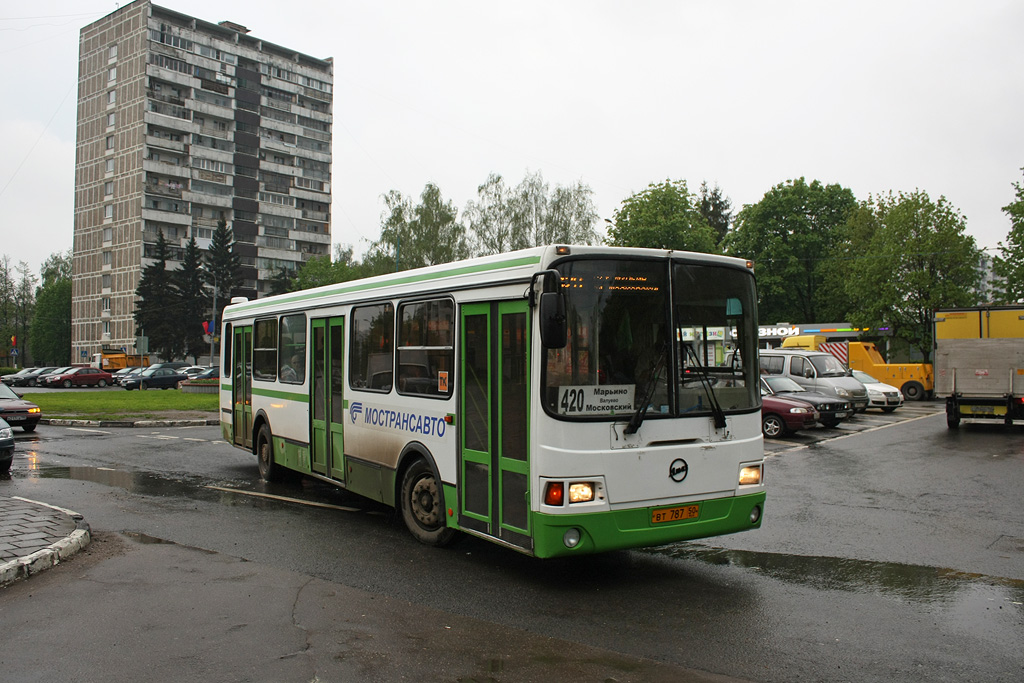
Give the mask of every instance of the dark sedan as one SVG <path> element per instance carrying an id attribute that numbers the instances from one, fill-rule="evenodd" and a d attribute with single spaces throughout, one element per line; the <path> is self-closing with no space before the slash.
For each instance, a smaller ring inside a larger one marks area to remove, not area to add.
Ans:
<path id="1" fill-rule="evenodd" d="M 0 385 L 0 416 L 12 426 L 20 426 L 27 432 L 34 431 L 41 417 L 41 409 L 35 404 L 25 400 L 12 389 L 5 385 Z"/>
<path id="2" fill-rule="evenodd" d="M 3 377 L 3 382 L 11 386 L 28 386 L 32 387 L 39 386 L 46 375 L 58 369 L 65 370 L 70 368 L 59 368 L 54 366 L 43 367 L 35 368 L 31 371 L 23 374 L 19 373 Z"/>
<path id="3" fill-rule="evenodd" d="M 112 375 L 108 372 L 90 367 L 73 367 L 64 372 L 54 372 L 46 376 L 41 384 L 49 388 L 59 387 L 69 388 L 79 386 L 105 387 L 112 382 Z"/>
<path id="4" fill-rule="evenodd" d="M 835 427 L 843 420 L 853 415 L 855 411 L 851 403 L 825 394 L 809 391 L 788 377 L 780 376 L 762 376 L 762 390 L 766 389 L 771 395 L 799 400 L 812 404 L 820 415 L 818 421 L 826 427 Z"/>
<path id="5" fill-rule="evenodd" d="M 18 372 L 4 375 L 0 380 L 3 384 L 11 385 L 30 374 L 35 372 L 41 368 L 34 367 L 26 367 L 19 370 Z"/>
<path id="6" fill-rule="evenodd" d="M 13 437 L 13 429 L 0 417 L 0 474 L 6 474 L 10 469 L 13 459 L 15 447 L 15 441 Z"/>
<path id="7" fill-rule="evenodd" d="M 150 367 L 137 374 L 130 375 L 124 380 L 123 385 L 126 390 L 139 389 L 143 390 L 158 388 L 162 389 L 177 388 L 181 383 L 188 379 L 188 376 L 172 368 L 162 367 Z"/>

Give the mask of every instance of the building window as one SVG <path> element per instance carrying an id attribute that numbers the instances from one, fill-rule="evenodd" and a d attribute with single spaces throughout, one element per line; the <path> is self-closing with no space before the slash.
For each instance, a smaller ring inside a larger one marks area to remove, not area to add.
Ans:
<path id="1" fill-rule="evenodd" d="M 114 191 L 114 184 L 111 180 L 104 183 L 104 196 L 111 196 Z"/>
<path id="2" fill-rule="evenodd" d="M 106 136 L 105 143 L 106 150 L 114 150 L 114 141 L 115 139 L 113 135 L 109 135 L 111 136 Z"/>
<path id="3" fill-rule="evenodd" d="M 107 115 L 107 127 L 114 127 L 116 122 L 116 113 L 112 112 Z"/>
<path id="4" fill-rule="evenodd" d="M 112 60 L 117 58 L 118 50 L 118 45 L 114 44 L 108 47 L 108 59 Z"/>
<path id="5" fill-rule="evenodd" d="M 107 274 L 102 275 L 102 280 L 101 285 L 103 289 L 110 289 L 111 285 L 111 275 Z"/>
<path id="6" fill-rule="evenodd" d="M 116 101 L 116 90 L 112 90 L 108 92 L 107 97 L 108 104 L 114 104 Z"/>
<path id="7" fill-rule="evenodd" d="M 117 66 L 108 68 L 108 82 L 112 82 L 116 80 Z"/>
<path id="8" fill-rule="evenodd" d="M 104 206 L 104 218 L 108 219 L 112 219 L 114 214 L 114 206 L 109 204 Z"/>
<path id="9" fill-rule="evenodd" d="M 102 265 L 111 265 L 112 261 L 112 251 L 103 251 L 102 254 Z"/>
<path id="10" fill-rule="evenodd" d="M 109 312 L 111 309 L 111 301 L 110 297 L 103 297 L 101 300 L 101 310 Z"/>
<path id="11" fill-rule="evenodd" d="M 106 160 L 105 165 L 105 173 L 113 173 L 115 169 L 115 162 L 112 158 Z"/>
<path id="12" fill-rule="evenodd" d="M 112 228 L 108 227 L 103 229 L 102 238 L 103 242 L 112 242 Z"/>
<path id="13" fill-rule="evenodd" d="M 103 335 L 109 338 L 111 326 L 109 321 L 103 321 L 102 325 Z"/>

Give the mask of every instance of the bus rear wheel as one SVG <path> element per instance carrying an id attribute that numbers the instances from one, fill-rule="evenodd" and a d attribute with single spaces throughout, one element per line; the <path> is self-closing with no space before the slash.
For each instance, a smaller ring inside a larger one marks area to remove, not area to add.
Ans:
<path id="1" fill-rule="evenodd" d="M 431 469 L 423 459 L 417 459 L 406 471 L 402 480 L 400 507 L 403 521 L 413 536 L 421 543 L 432 546 L 443 546 L 451 542 L 455 536 L 455 530 L 446 526 L 439 483 Z"/>
<path id="2" fill-rule="evenodd" d="M 273 451 L 272 436 L 268 427 L 265 423 L 260 428 L 257 434 L 256 447 L 256 452 L 258 460 L 258 468 L 261 479 L 267 482 L 274 482 L 279 481 L 282 477 L 282 468 L 275 463 Z"/>

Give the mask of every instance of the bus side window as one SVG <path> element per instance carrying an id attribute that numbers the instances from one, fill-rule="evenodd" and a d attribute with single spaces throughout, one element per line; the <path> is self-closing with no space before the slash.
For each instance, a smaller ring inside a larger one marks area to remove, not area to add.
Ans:
<path id="1" fill-rule="evenodd" d="M 256 320 L 254 328 L 254 345 L 252 367 L 253 378 L 258 380 L 271 381 L 277 377 L 278 339 L 278 318 Z"/>
<path id="2" fill-rule="evenodd" d="M 393 340 L 394 330 L 394 308 L 391 302 L 353 308 L 351 316 L 350 359 L 349 383 L 352 388 L 365 390 L 390 391 L 393 380 L 394 348 Z"/>
<path id="3" fill-rule="evenodd" d="M 448 298 L 404 304 L 399 307 L 398 356 L 398 393 L 448 398 L 452 393 L 452 379 L 454 363 L 454 302 Z"/>

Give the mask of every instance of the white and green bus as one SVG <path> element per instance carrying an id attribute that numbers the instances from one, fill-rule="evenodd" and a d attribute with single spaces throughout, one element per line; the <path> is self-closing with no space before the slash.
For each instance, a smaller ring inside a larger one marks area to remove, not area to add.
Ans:
<path id="1" fill-rule="evenodd" d="M 757 325 L 753 265 L 738 259 L 686 252 L 603 247 L 549 246 L 407 271 L 249 301 L 238 297 L 223 311 L 221 423 L 225 440 L 256 455 L 261 478 L 274 480 L 287 468 L 397 508 L 412 534 L 423 543 L 443 546 L 460 530 L 541 558 L 656 545 L 759 528 L 766 496 L 757 364 L 730 363 L 727 359 L 756 357 Z"/>

